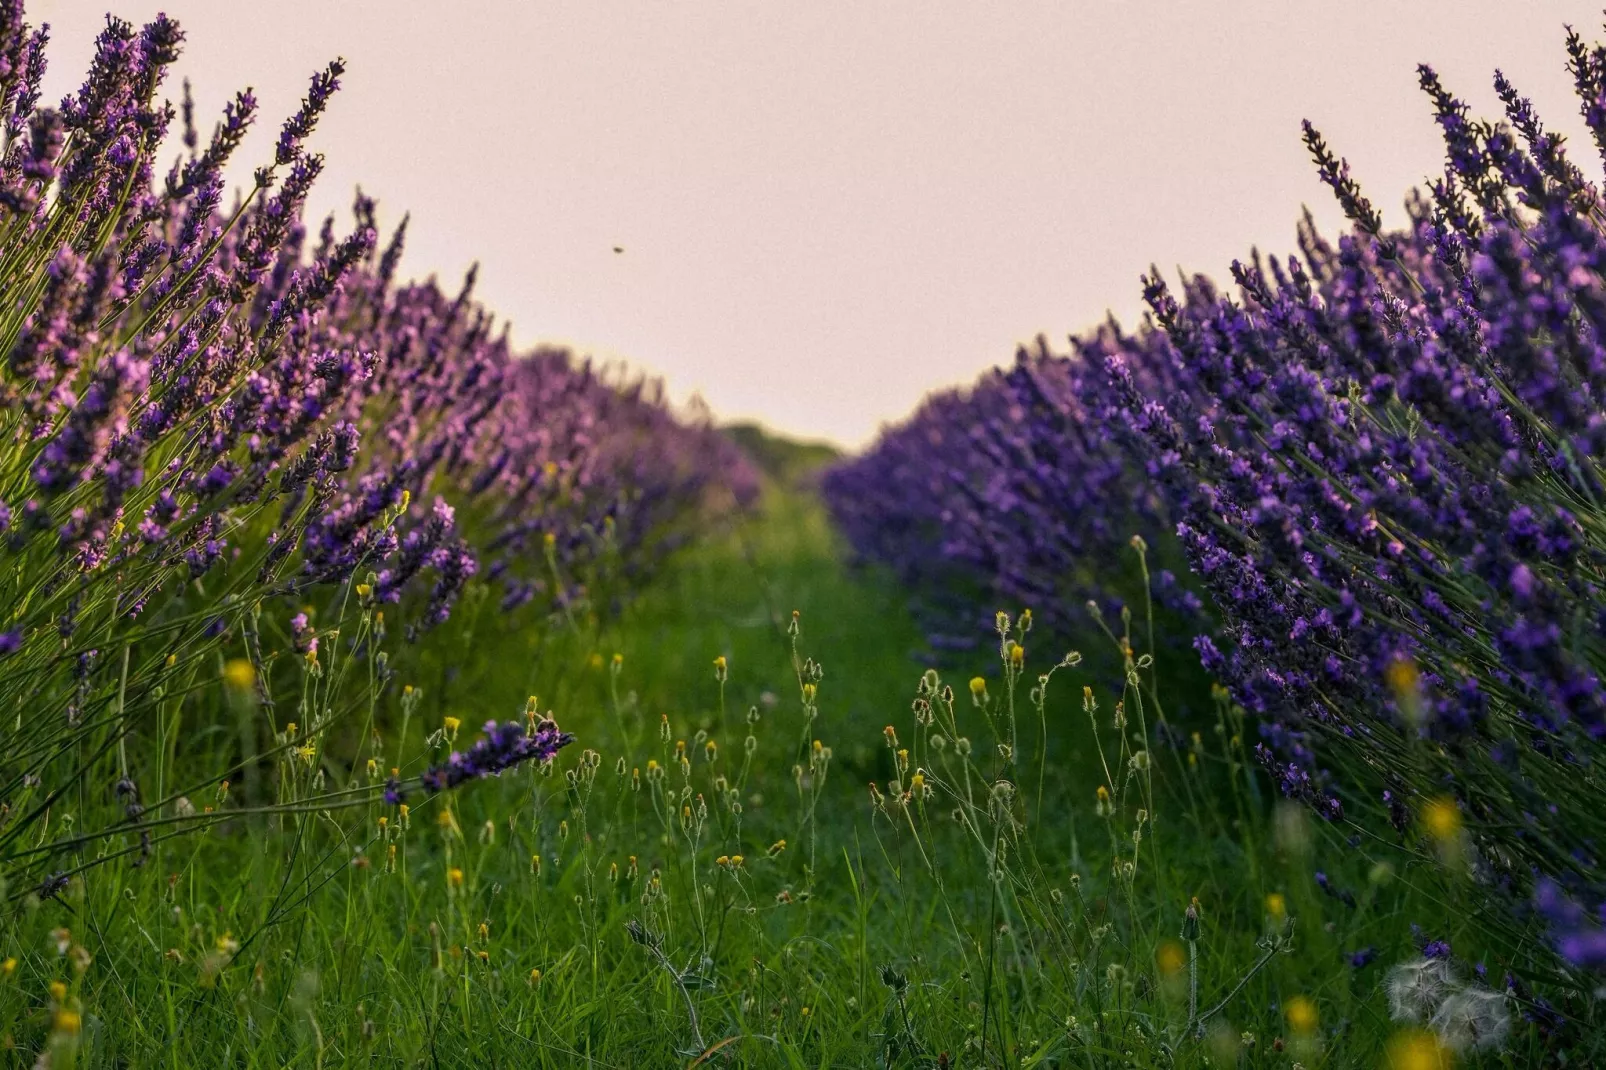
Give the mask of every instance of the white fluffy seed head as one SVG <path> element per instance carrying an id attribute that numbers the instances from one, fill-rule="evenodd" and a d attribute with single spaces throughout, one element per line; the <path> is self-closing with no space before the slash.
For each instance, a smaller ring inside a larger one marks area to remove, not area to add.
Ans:
<path id="1" fill-rule="evenodd" d="M 1430 1025 L 1448 1048 L 1459 1053 L 1495 1049 L 1502 1046 L 1510 1032 L 1511 1020 L 1509 1001 L 1505 995 L 1479 985 L 1469 985 L 1451 992 L 1431 1018 Z"/>
<path id="2" fill-rule="evenodd" d="M 1391 1018 L 1397 1021 L 1423 1022 L 1429 1019 L 1439 1010 L 1455 983 L 1453 972 L 1447 959 L 1424 958 L 1415 961 L 1395 966 L 1389 973 L 1385 983 L 1390 1005 Z"/>

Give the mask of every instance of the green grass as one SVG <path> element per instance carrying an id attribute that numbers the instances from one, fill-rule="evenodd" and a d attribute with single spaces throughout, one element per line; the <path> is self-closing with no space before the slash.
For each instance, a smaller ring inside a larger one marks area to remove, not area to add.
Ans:
<path id="1" fill-rule="evenodd" d="M 1246 757 L 1241 716 L 1206 694 L 1167 694 L 1166 652 L 1115 691 L 1081 668 L 1056 668 L 1046 700 L 1036 702 L 1037 675 L 1057 662 L 1026 633 L 1023 670 L 993 660 L 983 707 L 972 700 L 968 666 L 939 666 L 958 695 L 920 686 L 919 637 L 887 580 L 847 569 L 818 501 L 784 464 L 754 517 L 713 526 L 616 616 L 510 630 L 492 602 L 471 598 L 448 626 L 415 645 L 388 643 L 396 676 L 384 688 L 331 642 L 315 675 L 292 655 L 269 656 L 278 720 L 328 727 L 305 760 L 291 741 L 259 778 L 290 813 L 235 813 L 209 830 L 87 868 L 58 900 L 18 897 L 1 928 L 0 1026 L 12 1066 L 52 1050 L 55 1066 L 285 1067 L 992 1066 L 1377 1066 L 1394 1031 L 1379 984 L 1387 965 L 1412 956 L 1411 920 L 1475 959 L 1479 938 L 1457 924 L 1456 898 L 1473 891 L 1390 846 L 1356 842 L 1274 800 Z M 531 694 L 579 739 L 547 770 L 524 770 L 413 804 L 407 819 L 377 801 L 330 812 L 296 800 L 369 780 L 365 759 L 412 768 L 449 748 L 447 717 L 466 744 L 483 720 L 519 715 Z M 206 782 L 226 766 L 232 718 L 267 715 L 205 665 L 187 667 L 198 684 L 130 738 L 130 761 L 148 785 Z M 1202 1013 L 1244 983 L 1194 1038 L 1182 922 L 1194 896 L 1202 907 L 1196 1003 Z M 1157 701 L 1197 710 L 1194 745 L 1150 751 Z M 113 799 L 90 788 L 54 819 L 98 828 Z M 250 796 L 207 789 L 188 802 L 243 812 Z M 1522 1066 L 1538 1041 L 1519 1032 L 1511 1054 L 1489 1064 Z M 83 862 L 128 845 L 115 835 L 83 846 Z M 1316 887 L 1316 870 L 1356 898 L 1351 907 Z M 1352 970 L 1346 954 L 1371 945 L 1376 964 Z"/>

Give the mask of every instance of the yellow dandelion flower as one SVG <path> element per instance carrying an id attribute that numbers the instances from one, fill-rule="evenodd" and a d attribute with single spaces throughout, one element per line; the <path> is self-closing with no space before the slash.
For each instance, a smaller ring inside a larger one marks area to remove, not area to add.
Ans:
<path id="1" fill-rule="evenodd" d="M 1420 681 L 1420 673 L 1414 661 L 1407 657 L 1397 657 L 1390 661 L 1384 672 L 1386 684 L 1398 698 L 1415 693 Z"/>
<path id="2" fill-rule="evenodd" d="M 256 682 L 256 674 L 254 668 L 248 659 L 230 659 L 225 665 L 223 674 L 225 682 L 231 689 L 242 692 L 250 690 Z"/>
<path id="3" fill-rule="evenodd" d="M 1449 1070 L 1452 1064 L 1450 1054 L 1433 1032 L 1422 1030 L 1410 1030 L 1396 1034 L 1389 1042 L 1387 1049 L 1387 1070 Z"/>
<path id="4" fill-rule="evenodd" d="M 1291 1030 L 1296 1034 L 1307 1035 L 1315 1032 L 1318 1025 L 1318 1017 L 1315 1005 L 1309 998 L 1301 995 L 1289 999 L 1284 1009 L 1285 1017 Z"/>
<path id="5" fill-rule="evenodd" d="M 447 872 L 447 880 L 449 885 L 453 887 L 461 887 L 464 880 L 464 874 L 462 869 L 458 867 L 450 867 Z"/>
<path id="6" fill-rule="evenodd" d="M 1287 909 L 1286 899 L 1283 894 L 1274 892 L 1267 895 L 1265 899 L 1265 907 L 1268 913 L 1274 918 L 1280 919 L 1286 915 Z"/>
<path id="7" fill-rule="evenodd" d="M 1428 802 L 1421 812 L 1422 824 L 1434 838 L 1443 841 L 1454 840 L 1461 830 L 1462 822 L 1461 813 L 1454 800 L 1447 797 L 1441 797 Z"/>

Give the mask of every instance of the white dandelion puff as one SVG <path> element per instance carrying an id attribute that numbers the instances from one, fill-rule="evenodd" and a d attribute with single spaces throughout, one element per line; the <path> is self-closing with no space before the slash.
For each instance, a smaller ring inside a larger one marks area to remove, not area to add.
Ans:
<path id="1" fill-rule="evenodd" d="M 1385 983 L 1389 1000 L 1391 1016 L 1396 1021 L 1420 1022 L 1431 1018 L 1439 1009 L 1451 992 L 1456 980 L 1449 962 L 1438 958 L 1424 958 L 1416 961 L 1395 966 L 1389 973 Z"/>
<path id="2" fill-rule="evenodd" d="M 1510 1031 L 1511 1015 L 1507 996 L 1479 985 L 1469 985 L 1458 989 L 1448 996 L 1431 1019 L 1430 1026 L 1440 1037 L 1445 1046 L 1457 1052 L 1493 1049 L 1502 1046 Z"/>

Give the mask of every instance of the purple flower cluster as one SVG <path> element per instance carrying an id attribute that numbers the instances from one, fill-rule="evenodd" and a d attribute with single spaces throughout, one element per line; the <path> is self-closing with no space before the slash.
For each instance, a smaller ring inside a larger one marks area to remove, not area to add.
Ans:
<path id="1" fill-rule="evenodd" d="M 1155 273 L 1143 280 L 1149 314 L 1135 335 L 1109 327 L 1075 341 L 1071 358 L 1038 356 L 964 394 L 942 395 L 829 482 L 834 508 L 854 546 L 928 588 L 1028 601 L 1040 616 L 1064 586 L 1034 585 L 1028 565 L 1061 584 L 1078 569 L 1113 566 L 1111 520 L 1128 530 L 1154 518 L 1172 523 L 1194 583 L 1209 594 L 1219 625 L 1195 641 L 1203 664 L 1259 722 L 1261 760 L 1282 790 L 1326 816 L 1427 837 L 1449 833 L 1416 826 L 1418 812 L 1447 795 L 1465 818 L 1476 874 L 1519 915 L 1540 876 L 1587 904 L 1606 902 L 1606 809 L 1593 785 L 1606 755 L 1606 218 L 1602 196 L 1504 76 L 1495 75 L 1506 121 L 1479 122 L 1426 66 L 1418 74 L 1447 147 L 1444 174 L 1407 202 L 1409 227 L 1389 234 L 1343 162 L 1307 123 L 1305 145 L 1355 227 L 1334 245 L 1305 218 L 1295 254 L 1233 264 L 1231 293 L 1195 276 L 1176 293 Z M 1606 148 L 1606 52 L 1570 36 L 1568 49 L 1586 124 Z M 1048 437 L 1076 447 L 1040 453 L 1046 424 L 1018 384 L 1029 378 L 1067 384 L 1046 409 L 1064 424 Z M 970 569 L 986 587 L 976 592 L 950 580 Z"/>

